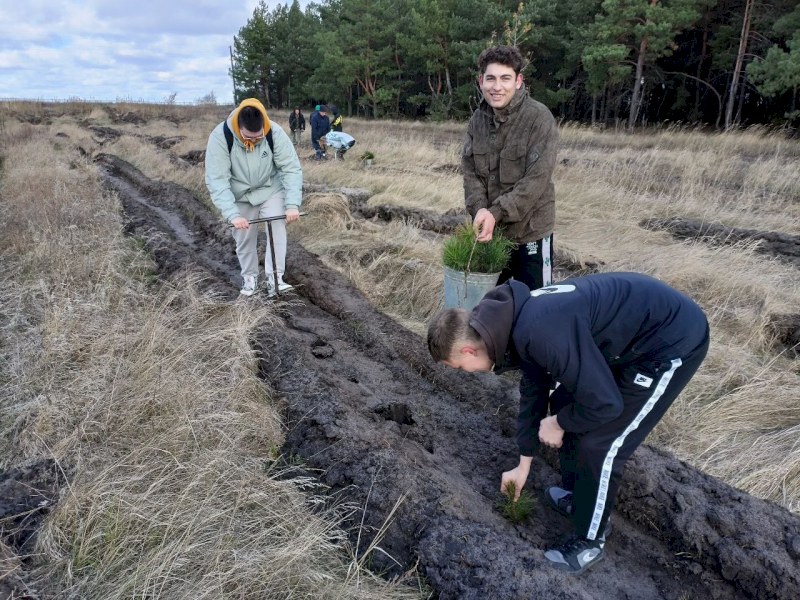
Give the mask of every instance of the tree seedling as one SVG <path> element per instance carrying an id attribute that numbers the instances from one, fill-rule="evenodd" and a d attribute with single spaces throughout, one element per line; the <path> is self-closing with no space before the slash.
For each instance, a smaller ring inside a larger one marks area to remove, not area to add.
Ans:
<path id="1" fill-rule="evenodd" d="M 476 242 L 476 233 L 471 223 L 464 223 L 456 228 L 453 234 L 444 240 L 442 257 L 444 266 L 459 272 L 490 273 L 500 273 L 508 263 L 511 251 L 515 244 L 497 229 L 491 241 L 483 243 Z"/>
<path id="2" fill-rule="evenodd" d="M 533 498 L 526 490 L 522 490 L 518 499 L 514 500 L 516 493 L 516 488 L 515 483 L 511 482 L 506 485 L 504 495 L 499 505 L 500 510 L 502 515 L 514 523 L 521 523 L 530 515 L 534 507 L 534 502 Z"/>

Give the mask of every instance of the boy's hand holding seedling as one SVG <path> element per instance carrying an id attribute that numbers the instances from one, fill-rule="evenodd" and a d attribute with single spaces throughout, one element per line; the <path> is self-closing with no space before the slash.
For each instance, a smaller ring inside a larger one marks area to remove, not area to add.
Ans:
<path id="1" fill-rule="evenodd" d="M 486 242 L 491 241 L 496 222 L 493 214 L 488 210 L 483 208 L 478 210 L 473 221 L 473 225 L 476 231 L 478 242 Z"/>
<path id="2" fill-rule="evenodd" d="M 508 494 L 509 490 L 513 490 L 514 496 L 513 500 L 518 500 L 521 492 L 527 480 L 532 461 L 532 457 L 520 456 L 520 464 L 514 469 L 502 473 L 500 491 L 504 494 Z"/>

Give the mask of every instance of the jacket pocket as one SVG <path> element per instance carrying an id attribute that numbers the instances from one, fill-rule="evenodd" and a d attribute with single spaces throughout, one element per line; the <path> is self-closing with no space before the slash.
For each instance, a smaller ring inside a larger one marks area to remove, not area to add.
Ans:
<path id="1" fill-rule="evenodd" d="M 489 157 L 490 149 L 488 145 L 474 140 L 465 149 L 465 153 L 471 153 L 475 168 L 475 173 L 482 178 L 488 178 L 490 171 L 490 161 Z"/>
<path id="2" fill-rule="evenodd" d="M 499 177 L 502 186 L 513 185 L 523 177 L 526 171 L 527 153 L 527 148 L 523 145 L 514 145 L 504 149 L 500 152 Z"/>

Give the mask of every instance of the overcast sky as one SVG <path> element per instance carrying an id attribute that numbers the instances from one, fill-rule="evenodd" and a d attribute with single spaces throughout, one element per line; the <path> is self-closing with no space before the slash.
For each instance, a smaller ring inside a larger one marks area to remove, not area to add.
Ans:
<path id="1" fill-rule="evenodd" d="M 0 98 L 49 99 L 78 98 L 97 101 L 138 100 L 161 102 L 175 92 L 177 103 L 193 103 L 213 92 L 219 103 L 232 103 L 232 86 L 228 71 L 230 65 L 229 48 L 234 37 L 252 15 L 259 0 L 0 0 Z M 267 1 L 270 8 L 287 2 Z"/>

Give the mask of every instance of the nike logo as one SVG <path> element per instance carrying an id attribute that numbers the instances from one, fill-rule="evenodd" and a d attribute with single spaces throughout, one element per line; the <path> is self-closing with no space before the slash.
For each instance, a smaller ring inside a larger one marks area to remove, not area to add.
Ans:
<path id="1" fill-rule="evenodd" d="M 634 379 L 634 383 L 643 387 L 648 388 L 652 385 L 653 379 L 649 377 L 645 376 L 641 374 L 637 374 Z"/>
<path id="2" fill-rule="evenodd" d="M 590 562 L 596 558 L 601 552 L 599 549 L 591 549 L 586 551 L 581 554 L 579 560 L 583 564 Z"/>

